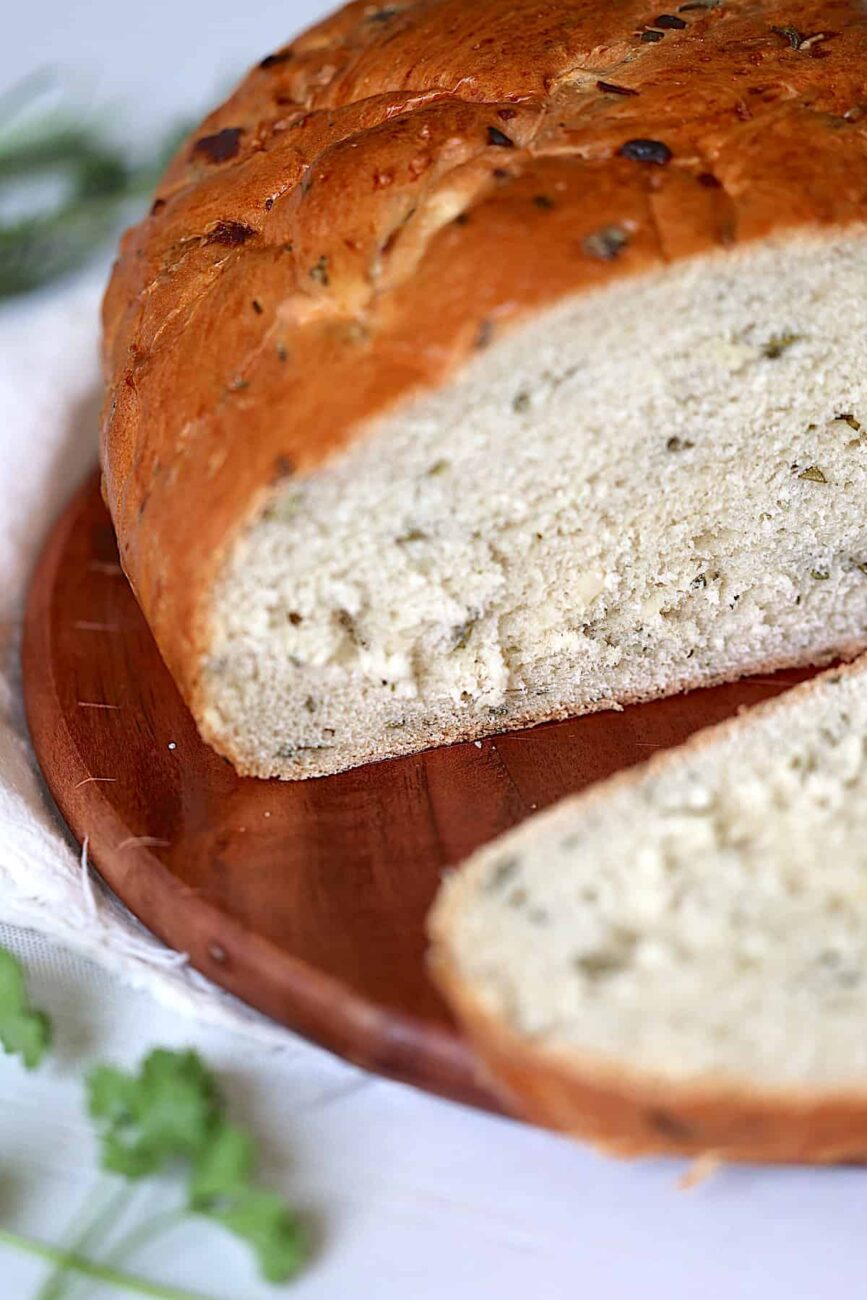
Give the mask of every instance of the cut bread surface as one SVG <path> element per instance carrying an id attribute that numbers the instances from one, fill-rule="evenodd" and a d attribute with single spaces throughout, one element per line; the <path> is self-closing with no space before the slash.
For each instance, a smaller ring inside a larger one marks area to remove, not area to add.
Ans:
<path id="1" fill-rule="evenodd" d="M 688 745 L 541 814 L 479 853 L 447 880 L 431 918 L 435 970 L 461 1016 L 466 1016 L 498 1078 L 507 1080 L 515 1103 L 538 1119 L 588 1135 L 616 1149 L 685 1149 L 731 1142 L 740 1158 L 752 1151 L 770 1158 L 864 1158 L 867 1142 L 867 672 L 865 660 L 849 670 L 833 671 L 740 719 L 696 736 Z M 812 1126 L 826 1122 L 829 1102 L 843 1105 L 830 1148 L 811 1149 Z M 683 1121 L 691 1106 L 711 1117 L 704 1134 Z M 774 1119 L 796 1125 L 775 1147 Z"/>
<path id="2" fill-rule="evenodd" d="M 788 664 L 816 662 L 854 653 L 867 642 L 867 375 L 862 360 L 867 321 L 867 233 L 795 236 L 686 262 L 559 303 L 480 348 L 445 387 L 398 405 L 314 476 L 290 478 L 236 546 L 214 596 L 200 692 L 203 733 L 245 772 L 292 777 L 327 773 L 369 760 Z"/>

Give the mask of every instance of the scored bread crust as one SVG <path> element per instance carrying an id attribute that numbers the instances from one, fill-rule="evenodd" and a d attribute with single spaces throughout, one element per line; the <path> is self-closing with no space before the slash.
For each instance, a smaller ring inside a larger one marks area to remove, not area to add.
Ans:
<path id="1" fill-rule="evenodd" d="M 126 235 L 105 300 L 104 371 L 108 382 L 102 428 L 104 491 L 117 532 L 122 563 L 173 675 L 200 722 L 206 701 L 201 680 L 214 582 L 237 534 L 290 475 L 309 475 L 401 399 L 441 384 L 460 363 L 529 313 L 565 297 L 698 254 L 719 253 L 788 231 L 836 229 L 863 219 L 867 194 L 867 13 L 859 0 L 696 0 L 667 15 L 645 0 L 511 0 L 395 0 L 351 4 L 264 61 L 176 154 L 148 218 Z"/>
<path id="2" fill-rule="evenodd" d="M 430 973 L 475 1049 L 482 1071 L 510 1110 L 535 1123 L 581 1138 L 613 1156 L 628 1158 L 653 1155 L 717 1156 L 721 1161 L 777 1163 L 867 1163 L 867 1078 L 862 1089 L 740 1087 L 732 1079 L 699 1077 L 691 1081 L 672 1080 L 587 1052 L 583 1057 L 571 1048 L 550 1047 L 522 1036 L 488 1008 L 461 973 L 450 952 L 451 915 L 467 903 L 461 895 L 460 868 L 455 878 L 444 886 L 428 918 Z M 566 815 L 575 802 L 604 802 L 611 792 L 631 788 L 646 778 L 751 725 L 821 687 L 826 680 L 857 674 L 867 679 L 867 655 L 852 664 L 835 668 L 728 721 L 703 730 L 684 743 L 564 801 L 540 817 Z M 518 834 L 532 836 L 534 818 L 523 825 Z"/>

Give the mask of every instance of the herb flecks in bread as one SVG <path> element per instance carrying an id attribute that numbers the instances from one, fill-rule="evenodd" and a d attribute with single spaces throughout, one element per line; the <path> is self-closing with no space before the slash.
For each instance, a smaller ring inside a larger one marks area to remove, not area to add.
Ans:
<path id="1" fill-rule="evenodd" d="M 867 128 L 862 106 L 867 17 L 855 0 L 690 4 L 664 15 L 642 3 L 419 1 L 377 9 L 355 3 L 267 58 L 179 153 L 160 188 L 156 214 L 128 235 L 106 301 L 105 482 L 125 567 L 166 658 L 206 737 L 246 772 L 297 777 L 768 667 L 852 653 L 867 640 L 867 585 L 852 559 L 867 552 L 861 516 L 866 458 L 831 428 L 840 411 L 865 419 L 867 388 L 859 347 L 865 328 Z M 292 485 L 274 483 L 278 458 L 293 466 Z M 697 590 L 692 580 L 710 570 L 721 578 Z M 323 700 L 314 720 L 303 701 Z M 797 31 L 798 47 L 774 28 Z"/>
<path id="2" fill-rule="evenodd" d="M 651 762 L 541 814 L 480 852 L 446 881 L 432 917 L 433 971 L 492 1073 L 518 1112 L 624 1155 L 713 1152 L 723 1159 L 794 1161 L 863 1160 L 867 1147 L 867 899 L 864 889 L 867 838 L 867 659 L 828 674 Z"/>

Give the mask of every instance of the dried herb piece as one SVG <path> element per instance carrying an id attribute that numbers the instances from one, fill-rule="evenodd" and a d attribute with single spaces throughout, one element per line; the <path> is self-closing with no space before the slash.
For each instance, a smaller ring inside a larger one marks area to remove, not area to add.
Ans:
<path id="1" fill-rule="evenodd" d="M 629 243 L 629 238 L 626 232 L 619 226 L 612 224 L 603 227 L 599 230 L 584 237 L 582 241 L 582 249 L 589 256 L 606 261 L 611 261 L 617 258 Z"/>
<path id="2" fill-rule="evenodd" d="M 465 622 L 453 628 L 452 633 L 451 650 L 455 651 L 464 649 L 468 643 L 473 630 L 478 622 L 478 616 L 470 615 Z"/>
<path id="3" fill-rule="evenodd" d="M 444 459 L 439 459 L 428 469 L 427 474 L 428 477 L 438 477 L 447 471 L 449 467 L 449 462 Z"/>
<path id="4" fill-rule="evenodd" d="M 516 856 L 511 856 L 503 859 L 492 868 L 485 885 L 486 892 L 493 892 L 502 888 L 513 879 L 520 866 L 520 859 Z"/>
<path id="5" fill-rule="evenodd" d="M 264 311 L 264 309 L 261 303 L 258 299 L 254 299 L 251 303 L 252 308 L 255 314 L 262 315 Z"/>
<path id="6" fill-rule="evenodd" d="M 521 391 L 514 396 L 512 404 L 513 410 L 517 413 L 523 413 L 530 409 L 531 401 L 530 394 L 525 391 Z"/>
<path id="7" fill-rule="evenodd" d="M 351 643 L 355 646 L 363 648 L 366 644 L 359 632 L 356 621 L 350 613 L 344 609 L 337 609 L 334 614 L 335 621 L 343 629 Z"/>
<path id="8" fill-rule="evenodd" d="M 620 953 L 597 951 L 576 956 L 573 961 L 573 965 L 576 970 L 591 981 L 602 980 L 622 972 L 628 963 L 628 953 Z"/>
<path id="9" fill-rule="evenodd" d="M 695 1129 L 670 1112 L 660 1109 L 656 1109 L 647 1112 L 647 1122 L 654 1130 L 670 1140 L 678 1142 L 684 1142 L 694 1140 L 696 1136 Z"/>
<path id="10" fill-rule="evenodd" d="M 665 165 L 672 159 L 672 153 L 669 147 L 661 141 L 644 138 L 635 138 L 627 141 L 617 150 L 618 155 L 628 160 L 653 165 Z"/>
<path id="11" fill-rule="evenodd" d="M 812 465 L 803 470 L 798 475 L 799 480 L 806 480 L 822 484 L 826 484 L 828 481 L 822 470 L 818 466 Z"/>
<path id="12" fill-rule="evenodd" d="M 274 476 L 275 480 L 280 480 L 292 476 L 295 472 L 295 466 L 293 461 L 287 454 L 280 454 L 275 458 L 274 465 Z"/>
<path id="13" fill-rule="evenodd" d="M 860 432 L 862 427 L 859 421 L 855 418 L 853 413 L 848 412 L 835 415 L 834 419 L 845 422 L 847 424 L 856 432 Z"/>
<path id="14" fill-rule="evenodd" d="M 694 441 L 674 435 L 669 437 L 666 443 L 666 449 L 670 452 L 675 453 L 694 448 Z"/>
<path id="15" fill-rule="evenodd" d="M 552 210 L 555 206 L 555 202 L 549 195 L 543 194 L 538 194 L 532 197 L 534 205 L 541 210 L 546 211 Z"/>
<path id="16" fill-rule="evenodd" d="M 789 331 L 779 335 L 772 336 L 762 347 L 762 355 L 768 359 L 777 359 L 795 343 L 801 339 L 801 335 Z"/>
<path id="17" fill-rule="evenodd" d="M 829 579 L 830 575 L 829 571 L 826 569 L 813 568 L 810 572 L 810 576 L 817 581 L 824 581 Z"/>
<path id="18" fill-rule="evenodd" d="M 303 621 L 303 616 L 298 612 L 293 610 L 288 612 L 287 617 L 288 622 L 293 626 L 299 626 Z"/>
<path id="19" fill-rule="evenodd" d="M 244 244 L 256 234 L 255 230 L 241 222 L 231 221 L 220 221 L 213 228 L 206 239 L 208 243 L 214 243 L 229 247 L 236 247 Z"/>
<path id="20" fill-rule="evenodd" d="M 474 343 L 474 347 L 478 350 L 483 350 L 488 346 L 492 340 L 494 332 L 493 322 L 489 319 L 485 318 L 479 324 Z"/>
<path id="21" fill-rule="evenodd" d="M 412 527 L 395 539 L 398 545 L 402 545 L 415 542 L 428 540 L 428 534 L 416 527 Z"/>
<path id="22" fill-rule="evenodd" d="M 515 144 L 513 140 L 503 132 L 497 126 L 488 126 L 487 131 L 487 140 L 489 145 L 497 147 L 508 148 L 514 148 Z"/>
<path id="23" fill-rule="evenodd" d="M 400 9 L 390 5 L 367 16 L 367 21 L 371 23 L 385 23 L 400 13 Z"/>
<path id="24" fill-rule="evenodd" d="M 771 29 L 774 33 L 784 38 L 795 51 L 800 49 L 804 38 L 798 30 L 792 25 L 774 26 Z"/>
<path id="25" fill-rule="evenodd" d="M 237 127 L 227 127 L 214 134 L 203 137 L 194 143 L 191 153 L 193 157 L 202 157 L 211 163 L 218 164 L 234 158 L 239 152 L 243 128 Z"/>
<path id="26" fill-rule="evenodd" d="M 267 70 L 276 66 L 284 64 L 293 58 L 291 50 L 283 50 L 271 54 L 262 59 L 259 65 L 260 69 Z"/>
<path id="27" fill-rule="evenodd" d="M 601 80 L 597 80 L 596 85 L 601 92 L 611 94 L 630 97 L 640 94 L 637 90 Z"/>
<path id="28" fill-rule="evenodd" d="M 653 21 L 653 26 L 657 28 L 671 30 L 680 30 L 687 27 L 686 21 L 672 14 L 661 14 Z"/>
<path id="29" fill-rule="evenodd" d="M 327 255 L 322 254 L 314 265 L 309 269 L 309 277 L 324 287 L 328 286 L 330 282 L 329 269 L 329 259 Z"/>

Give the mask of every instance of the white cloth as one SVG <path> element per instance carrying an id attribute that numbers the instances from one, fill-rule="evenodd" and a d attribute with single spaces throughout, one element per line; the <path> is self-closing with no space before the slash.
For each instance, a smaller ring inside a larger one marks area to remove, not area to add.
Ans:
<path id="1" fill-rule="evenodd" d="M 15 1060 L 0 1056 L 0 1223 L 55 1241 L 93 1179 L 94 1150 L 81 1105 L 81 1073 L 96 1058 L 133 1062 L 154 1044 L 197 1046 L 225 1080 L 234 1106 L 265 1137 L 266 1174 L 314 1222 L 318 1254 L 291 1292 L 301 1300 L 683 1300 L 800 1300 L 862 1294 L 867 1251 L 859 1171 L 727 1170 L 691 1194 L 676 1193 L 674 1164 L 618 1165 L 548 1134 L 471 1111 L 371 1077 L 268 1024 L 202 983 L 104 898 L 95 919 L 82 891 L 77 850 L 46 802 L 24 735 L 15 650 L 26 582 L 47 528 L 95 457 L 97 305 L 104 268 L 68 287 L 0 308 L 0 942 L 20 954 L 29 970 L 33 999 L 55 1019 L 57 1046 L 44 1070 L 26 1076 Z M 0 90 L 33 67 L 50 63 L 74 70 L 95 101 L 129 106 L 125 115 L 140 132 L 195 112 L 214 95 L 215 82 L 270 50 L 327 4 L 327 0 L 182 0 L 45 1 L 3 8 Z M 143 1273 L 226 1300 L 262 1300 L 275 1292 L 256 1283 L 245 1253 L 218 1232 L 204 1228 L 185 1230 L 140 1261 Z M 4 1250 L 0 1252 L 0 1300 L 28 1300 L 43 1269 Z"/>
<path id="2" fill-rule="evenodd" d="M 26 739 L 19 679 L 19 639 L 26 584 L 47 531 L 76 484 L 95 464 L 99 378 L 96 363 L 100 274 L 66 291 L 0 309 L 0 483 L 4 504 L 0 524 L 0 911 L 5 920 L 39 928 L 123 974 L 128 982 L 147 985 L 154 994 L 228 1023 L 242 1023 L 261 1038 L 282 1041 L 286 1036 L 232 999 L 224 997 L 142 931 L 102 890 L 90 890 L 78 854 L 47 800 Z"/>

